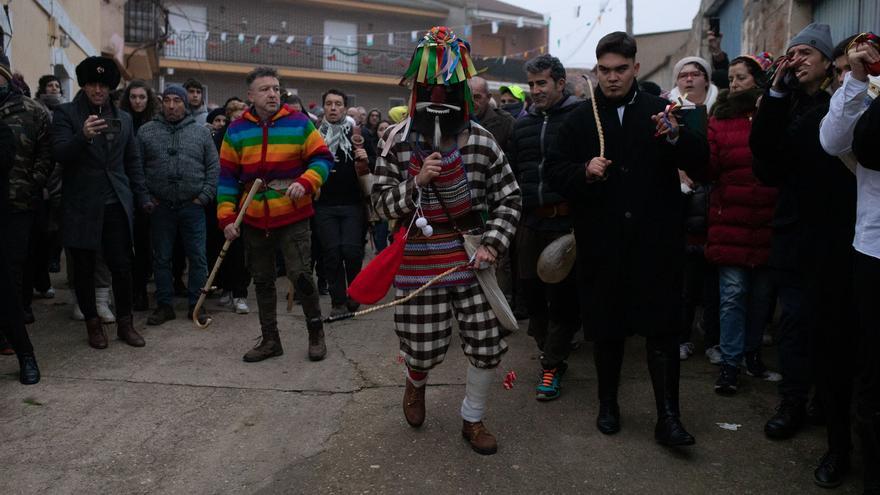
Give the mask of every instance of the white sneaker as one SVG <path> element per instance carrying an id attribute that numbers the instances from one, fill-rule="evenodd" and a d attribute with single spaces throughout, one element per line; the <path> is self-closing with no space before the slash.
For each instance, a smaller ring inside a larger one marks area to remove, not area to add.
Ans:
<path id="1" fill-rule="evenodd" d="M 85 319 L 84 315 L 79 308 L 77 299 L 74 293 L 73 298 L 73 310 L 71 315 L 71 319 L 78 321 L 84 321 Z"/>
<path id="2" fill-rule="evenodd" d="M 249 308 L 247 304 L 246 298 L 234 298 L 234 309 L 237 314 L 249 314 Z"/>
<path id="3" fill-rule="evenodd" d="M 720 365 L 723 360 L 720 350 L 720 346 L 718 345 L 706 349 L 705 354 L 709 360 L 710 363 L 714 365 Z"/>
<path id="4" fill-rule="evenodd" d="M 56 294 L 54 288 L 50 286 L 44 293 L 35 289 L 33 296 L 34 298 L 43 299 L 53 299 Z"/>
<path id="5" fill-rule="evenodd" d="M 679 354 L 680 360 L 687 360 L 693 353 L 694 346 L 691 342 L 687 342 L 679 345 Z"/>
<path id="6" fill-rule="evenodd" d="M 96 296 L 96 307 L 98 316 L 102 322 L 106 324 L 115 323 L 115 316 L 109 307 L 110 301 L 110 288 L 95 288 Z"/>

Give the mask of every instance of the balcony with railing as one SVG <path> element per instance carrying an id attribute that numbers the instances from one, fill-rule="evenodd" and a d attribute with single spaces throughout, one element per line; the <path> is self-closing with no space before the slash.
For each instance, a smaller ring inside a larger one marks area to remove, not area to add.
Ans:
<path id="1" fill-rule="evenodd" d="M 364 46 L 363 40 L 358 46 L 355 40 L 285 35 L 262 36 L 181 31 L 169 35 L 162 49 L 162 56 L 168 59 L 207 62 L 219 62 L 301 68 L 313 70 L 360 74 L 400 76 L 405 70 L 412 54 L 413 45 L 408 38 L 393 45 L 377 47 Z M 523 59 L 486 58 L 475 56 L 474 61 L 478 69 L 486 69 L 482 75 L 491 79 L 510 81 L 524 79 Z"/>
<path id="2" fill-rule="evenodd" d="M 156 0 L 128 0 L 125 4 L 124 10 L 125 18 L 125 39 L 127 43 L 146 43 L 157 42 L 165 33 L 167 29 L 167 14 L 165 10 L 158 6 Z"/>
<path id="3" fill-rule="evenodd" d="M 284 66 L 316 70 L 350 73 L 387 75 L 400 75 L 406 68 L 412 52 L 412 46 L 367 47 L 357 45 L 344 39 L 339 40 L 298 36 L 276 35 L 269 36 L 221 35 L 214 33 L 183 31 L 172 34 L 168 37 L 162 50 L 162 55 L 168 59 L 196 61 L 239 63 L 254 65 Z"/>

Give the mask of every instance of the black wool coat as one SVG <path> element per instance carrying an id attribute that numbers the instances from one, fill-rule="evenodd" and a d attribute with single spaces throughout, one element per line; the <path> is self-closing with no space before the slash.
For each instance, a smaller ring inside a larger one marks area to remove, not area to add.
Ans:
<path id="1" fill-rule="evenodd" d="M 65 247 L 92 250 L 97 250 L 101 245 L 105 200 L 101 195 L 98 178 L 104 175 L 109 179 L 116 197 L 128 216 L 130 235 L 132 234 L 134 209 L 149 202 L 142 165 L 130 115 L 111 104 L 113 117 L 121 120 L 121 131 L 112 141 L 103 135 L 96 137 L 91 144 L 83 134 L 83 126 L 90 112 L 86 95 L 80 92 L 71 103 L 63 104 L 56 109 L 51 133 L 54 159 L 63 166 L 62 207 L 62 242 Z"/>
<path id="2" fill-rule="evenodd" d="M 655 124 L 650 117 L 664 110 L 668 101 L 636 90 L 635 83 L 628 95 L 617 102 L 607 100 L 598 90 L 597 101 L 606 144 L 605 156 L 613 162 L 607 170 L 607 180 L 590 183 L 586 181 L 585 164 L 599 155 L 598 135 L 591 104 L 586 103 L 573 110 L 560 128 L 555 149 L 550 150 L 546 173 L 553 188 L 563 194 L 574 207 L 574 223 L 577 242 L 578 282 L 584 328 L 596 340 L 617 339 L 636 333 L 647 336 L 677 334 L 680 315 L 681 279 L 684 257 L 684 228 L 681 213 L 681 193 L 677 169 L 682 168 L 692 177 L 702 177 L 709 157 L 708 142 L 684 127 L 675 145 L 663 137 L 655 137 Z M 624 106 L 623 123 L 618 118 L 618 106 Z"/>
<path id="3" fill-rule="evenodd" d="M 769 264 L 775 271 L 776 279 L 780 284 L 805 288 L 816 298 L 819 292 L 830 292 L 836 295 L 851 292 L 853 253 L 852 245 L 856 215 L 856 182 L 854 176 L 839 159 L 826 153 L 819 142 L 819 127 L 829 107 L 830 96 L 823 91 L 810 95 L 797 91 L 780 99 L 766 93 L 753 119 L 750 147 L 754 156 L 753 170 L 757 178 L 766 184 L 779 187 L 779 198 L 773 220 L 773 234 Z"/>

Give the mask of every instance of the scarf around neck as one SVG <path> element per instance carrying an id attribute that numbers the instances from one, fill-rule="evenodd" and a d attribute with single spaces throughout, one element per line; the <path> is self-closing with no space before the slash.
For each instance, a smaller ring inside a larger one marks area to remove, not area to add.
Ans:
<path id="1" fill-rule="evenodd" d="M 336 157 L 337 151 L 341 150 L 347 159 L 352 159 L 352 145 L 348 136 L 352 129 L 352 125 L 347 119 L 343 118 L 340 122 L 334 124 L 327 121 L 323 121 L 318 131 L 322 136 L 331 153 Z"/>

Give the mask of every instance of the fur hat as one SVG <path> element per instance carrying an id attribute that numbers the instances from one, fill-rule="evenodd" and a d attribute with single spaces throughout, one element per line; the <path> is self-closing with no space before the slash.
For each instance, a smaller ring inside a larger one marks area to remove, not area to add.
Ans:
<path id="1" fill-rule="evenodd" d="M 93 56 L 85 59 L 76 67 L 77 84 L 82 87 L 90 83 L 98 83 L 106 85 L 111 89 L 115 89 L 119 84 L 121 77 L 117 64 L 113 59 L 106 57 Z"/>

